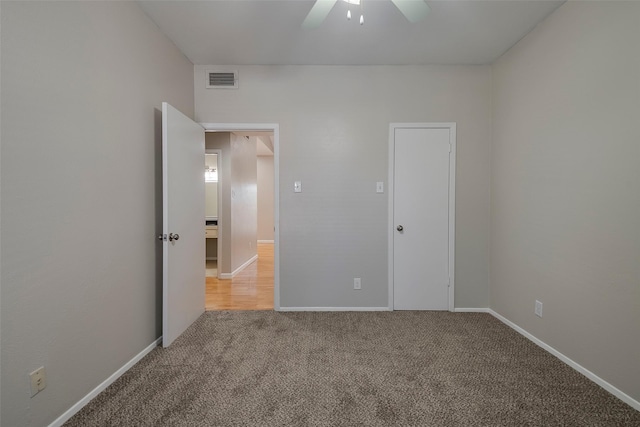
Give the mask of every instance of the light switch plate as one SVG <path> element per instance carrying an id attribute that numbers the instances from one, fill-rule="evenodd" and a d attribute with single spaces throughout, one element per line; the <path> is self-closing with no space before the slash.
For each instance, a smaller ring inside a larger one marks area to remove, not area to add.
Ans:
<path id="1" fill-rule="evenodd" d="M 294 184 L 294 192 L 298 193 L 302 192 L 301 183 L 301 181 L 295 181 Z"/>
<path id="2" fill-rule="evenodd" d="M 376 193 L 384 193 L 384 183 L 382 182 L 377 182 L 376 185 Z"/>
<path id="3" fill-rule="evenodd" d="M 534 311 L 535 315 L 542 318 L 543 303 L 537 300 L 535 302 L 535 307 Z"/>

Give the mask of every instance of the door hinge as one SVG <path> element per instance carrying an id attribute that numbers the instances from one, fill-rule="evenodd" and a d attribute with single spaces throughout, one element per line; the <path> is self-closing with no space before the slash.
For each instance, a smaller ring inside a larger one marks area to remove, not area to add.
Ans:
<path id="1" fill-rule="evenodd" d="M 452 150 L 451 144 L 450 142 L 449 145 L 449 153 L 451 153 L 451 148 Z"/>

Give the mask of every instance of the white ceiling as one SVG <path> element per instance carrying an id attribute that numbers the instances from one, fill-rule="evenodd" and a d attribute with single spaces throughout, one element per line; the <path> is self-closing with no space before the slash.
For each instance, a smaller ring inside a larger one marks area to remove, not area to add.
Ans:
<path id="1" fill-rule="evenodd" d="M 201 1 L 184 0 L 180 1 L 139 1 L 140 6 L 148 15 L 194 64 L 241 65 L 397 65 L 420 64 L 489 64 L 499 57 L 564 2 L 560 1 L 503 0 L 499 1 L 427 1 L 432 10 L 424 21 L 411 25 L 389 0 L 364 0 L 365 25 L 360 26 L 357 19 L 346 21 L 347 4 L 339 0 L 322 25 L 315 29 L 302 29 L 301 24 L 313 5 L 314 0 L 217 0 Z"/>

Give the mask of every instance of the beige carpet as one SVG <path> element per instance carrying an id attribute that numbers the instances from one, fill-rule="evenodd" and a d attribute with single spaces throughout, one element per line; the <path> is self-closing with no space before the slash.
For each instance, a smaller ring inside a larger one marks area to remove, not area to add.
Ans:
<path id="1" fill-rule="evenodd" d="M 279 313 L 266 311 L 248 312 L 207 312 L 168 349 L 156 349 L 97 397 L 65 425 L 74 426 L 549 426 L 640 426 L 640 414 L 543 350 L 487 314 L 434 312 Z"/>

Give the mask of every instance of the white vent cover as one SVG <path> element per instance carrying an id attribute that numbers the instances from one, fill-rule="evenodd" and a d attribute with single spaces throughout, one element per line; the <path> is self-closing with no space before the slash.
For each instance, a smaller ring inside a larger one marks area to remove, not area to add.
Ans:
<path id="1" fill-rule="evenodd" d="M 206 88 L 221 89 L 238 89 L 238 70 L 220 69 L 207 69 L 206 72 Z"/>

